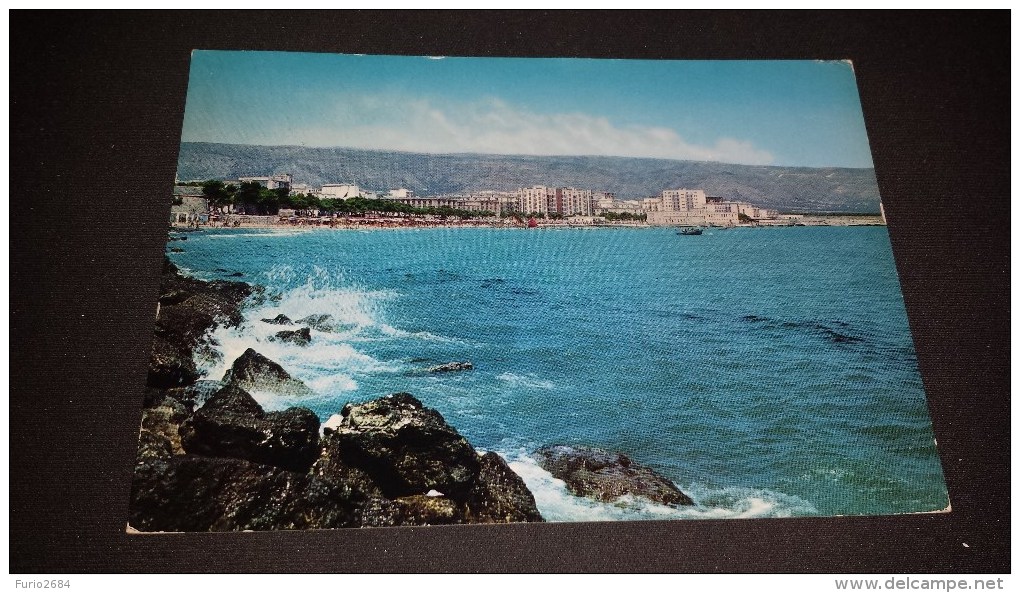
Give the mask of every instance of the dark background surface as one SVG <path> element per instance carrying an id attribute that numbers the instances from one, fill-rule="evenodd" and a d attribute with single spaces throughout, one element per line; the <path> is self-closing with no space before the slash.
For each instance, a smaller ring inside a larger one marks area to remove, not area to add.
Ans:
<path id="1" fill-rule="evenodd" d="M 10 571 L 15 572 L 399 571 L 1010 572 L 1009 275 L 1009 13 L 376 13 L 372 12 L 190 13 L 10 13 L 10 282 Z M 486 56 L 559 56 L 670 59 L 853 59 L 889 228 L 953 507 L 950 514 L 888 517 L 443 527 L 264 533 L 126 535 L 124 529 L 159 276 L 187 84 L 189 53 L 192 48 Z"/>

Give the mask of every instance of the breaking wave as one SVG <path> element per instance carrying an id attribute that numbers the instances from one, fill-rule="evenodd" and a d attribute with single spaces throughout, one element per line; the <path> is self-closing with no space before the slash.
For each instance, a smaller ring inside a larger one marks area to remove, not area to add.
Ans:
<path id="1" fill-rule="evenodd" d="M 764 489 L 737 487 L 713 487 L 697 483 L 677 485 L 695 501 L 695 505 L 677 508 L 655 503 L 641 497 L 627 496 L 605 503 L 571 494 L 563 481 L 554 477 L 522 450 L 508 453 L 500 452 L 507 460 L 510 466 L 524 481 L 535 497 L 537 507 L 547 521 L 556 522 L 589 521 L 646 520 L 754 518 L 816 515 L 819 511 L 811 504 L 798 497 Z"/>

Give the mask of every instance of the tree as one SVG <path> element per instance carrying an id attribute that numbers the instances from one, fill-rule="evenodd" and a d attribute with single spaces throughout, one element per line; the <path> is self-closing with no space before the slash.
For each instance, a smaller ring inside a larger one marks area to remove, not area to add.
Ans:
<path id="1" fill-rule="evenodd" d="M 258 204 L 258 213 L 264 215 L 273 215 L 278 213 L 281 201 L 281 194 L 285 200 L 288 190 L 281 188 L 271 190 L 266 188 L 261 188 L 259 192 L 257 206 Z M 279 191 L 283 189 L 283 192 Z"/>
<path id="2" fill-rule="evenodd" d="M 221 208 L 230 204 L 233 200 L 233 193 L 230 189 L 237 190 L 233 185 L 225 186 L 223 182 L 219 180 L 209 180 L 202 183 L 202 191 L 203 195 L 209 202 L 210 206 L 217 208 Z"/>
<path id="3" fill-rule="evenodd" d="M 235 203 L 245 214 L 257 213 L 261 195 L 262 186 L 257 182 L 242 182 L 235 197 Z"/>

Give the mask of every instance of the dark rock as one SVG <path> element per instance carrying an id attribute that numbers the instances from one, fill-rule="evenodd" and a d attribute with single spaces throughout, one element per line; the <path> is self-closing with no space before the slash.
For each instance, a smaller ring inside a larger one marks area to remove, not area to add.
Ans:
<path id="1" fill-rule="evenodd" d="M 203 407 L 206 411 L 219 410 L 251 416 L 263 417 L 265 413 L 263 409 L 251 395 L 243 389 L 233 384 L 226 384 L 206 401 Z"/>
<path id="2" fill-rule="evenodd" d="M 147 381 L 148 386 L 163 389 L 194 383 L 200 376 L 192 356 L 191 349 L 172 342 L 157 333 L 153 338 Z"/>
<path id="3" fill-rule="evenodd" d="M 330 314 L 312 314 L 296 321 L 295 323 L 307 325 L 314 329 L 324 332 L 333 332 L 337 330 L 339 325 Z"/>
<path id="4" fill-rule="evenodd" d="M 393 507 L 395 520 L 397 525 L 429 525 L 456 524 L 464 522 L 464 512 L 456 502 L 443 496 L 414 495 L 395 499 Z"/>
<path id="5" fill-rule="evenodd" d="M 166 393 L 181 403 L 191 411 L 193 411 L 203 406 L 207 400 L 217 393 L 225 386 L 221 381 L 211 380 L 199 380 L 192 384 L 182 387 L 168 389 Z"/>
<path id="6" fill-rule="evenodd" d="M 176 247 L 172 247 L 168 250 L 172 253 L 182 253 L 185 251 L 181 248 Z"/>
<path id="7" fill-rule="evenodd" d="M 313 393 L 303 382 L 291 377 L 279 364 L 248 348 L 242 355 L 235 360 L 232 366 L 223 376 L 223 383 L 232 383 L 245 390 L 262 390 L 284 395 L 305 396 Z"/>
<path id="8" fill-rule="evenodd" d="M 137 455 L 139 462 L 146 460 L 163 459 L 176 455 L 184 453 L 179 433 L 180 424 L 186 419 L 189 413 L 185 406 L 175 399 L 163 394 L 159 401 L 148 407 L 144 408 L 140 427 L 139 444 Z"/>
<path id="9" fill-rule="evenodd" d="M 537 508 L 534 497 L 524 482 L 507 464 L 500 456 L 492 452 L 488 452 L 480 457 L 480 470 L 478 478 L 467 500 L 467 506 L 473 523 L 536 522 L 542 522 L 543 518 Z"/>
<path id="10" fill-rule="evenodd" d="M 158 301 L 161 306 L 179 304 L 184 301 L 192 295 L 184 291 L 174 290 L 165 294 L 161 294 Z"/>
<path id="11" fill-rule="evenodd" d="M 293 323 L 290 318 L 283 314 L 279 314 L 274 318 L 270 319 L 266 318 L 261 319 L 262 322 L 275 325 L 292 325 Z"/>
<path id="12" fill-rule="evenodd" d="M 180 275 L 175 265 L 165 258 L 160 289 L 160 298 L 150 362 L 148 386 L 159 388 L 170 388 L 194 383 L 199 377 L 193 359 L 195 352 L 205 340 L 207 333 L 219 323 L 235 325 L 242 321 L 241 307 L 245 300 L 255 293 L 256 289 L 244 283 L 218 281 L 208 282 Z"/>
<path id="13" fill-rule="evenodd" d="M 347 404 L 341 412 L 343 419 L 333 434 L 339 456 L 346 464 L 364 469 L 389 499 L 426 493 L 434 489 L 453 497 L 466 496 L 474 484 L 480 469 L 478 457 L 469 443 L 454 429 L 448 425 L 437 411 L 424 407 L 419 400 L 406 393 L 400 393 L 357 405 Z"/>
<path id="14" fill-rule="evenodd" d="M 160 460 L 166 460 L 175 455 L 174 447 L 172 441 L 164 435 L 143 430 L 140 432 L 138 450 L 137 448 L 136 459 L 138 464 L 147 463 Z"/>
<path id="15" fill-rule="evenodd" d="M 454 501 L 444 497 L 431 497 L 423 495 L 415 495 L 392 500 L 379 497 L 369 499 L 360 510 L 358 521 L 361 527 L 419 526 L 424 525 L 459 524 L 467 522 L 462 506 Z"/>
<path id="16" fill-rule="evenodd" d="M 187 453 L 216 457 L 238 458 L 295 471 L 306 472 L 319 454 L 318 439 L 319 421 L 314 413 L 304 408 L 290 408 L 281 412 L 266 413 L 248 393 L 231 384 L 213 396 L 180 427 L 181 444 Z"/>
<path id="17" fill-rule="evenodd" d="M 552 445 L 536 451 L 540 465 L 555 477 L 564 481 L 570 491 L 576 495 L 607 502 L 613 501 L 624 495 L 639 496 L 664 505 L 677 506 L 694 504 L 693 500 L 677 488 L 673 483 L 650 468 L 634 463 L 626 455 L 588 447 L 560 445 Z"/>
<path id="18" fill-rule="evenodd" d="M 153 407 L 159 405 L 168 394 L 168 390 L 152 387 L 146 387 L 144 391 L 143 404 L 144 408 Z"/>
<path id="19" fill-rule="evenodd" d="M 463 362 L 451 362 L 429 368 L 426 372 L 436 373 L 460 371 L 473 369 L 473 364 L 468 361 Z"/>
<path id="20" fill-rule="evenodd" d="M 140 531 L 222 531 L 331 528 L 356 526 L 365 499 L 356 492 L 329 484 L 313 476 L 238 459 L 200 457 L 187 455 L 138 462 L 133 480 L 130 525 Z"/>
<path id="21" fill-rule="evenodd" d="M 309 344 L 311 339 L 310 329 L 306 327 L 298 330 L 288 331 L 289 330 L 280 331 L 275 334 L 275 339 L 281 341 L 290 343 L 301 346 L 305 346 Z"/>
<path id="22" fill-rule="evenodd" d="M 151 389 L 150 399 L 161 398 L 145 411 L 132 491 L 131 526 L 142 531 L 248 530 L 542 521 L 524 482 L 494 452 L 480 456 L 439 414 L 408 394 L 397 394 L 366 403 L 345 406 L 335 429 L 318 438 L 318 420 L 311 411 L 299 408 L 267 414 L 248 393 L 231 382 L 217 392 L 190 416 L 186 406 L 164 391 Z M 188 388 L 172 390 L 187 395 Z"/>
<path id="23" fill-rule="evenodd" d="M 243 273 L 239 272 L 235 272 L 230 274 L 226 275 L 229 277 L 243 277 L 244 275 Z"/>
<path id="24" fill-rule="evenodd" d="M 311 469 L 310 473 L 330 483 L 337 485 L 345 485 L 376 498 L 382 498 L 384 495 L 381 489 L 373 480 L 371 476 L 367 471 L 351 465 L 343 460 L 342 442 L 332 431 L 328 431 L 320 440 L 320 454 Z"/>

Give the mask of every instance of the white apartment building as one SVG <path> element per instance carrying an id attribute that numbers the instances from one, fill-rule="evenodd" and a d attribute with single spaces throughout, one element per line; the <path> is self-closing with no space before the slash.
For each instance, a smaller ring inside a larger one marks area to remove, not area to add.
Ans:
<path id="1" fill-rule="evenodd" d="M 554 196 L 555 203 L 550 206 L 550 211 L 565 216 L 591 216 L 593 212 L 593 191 L 569 187 L 567 188 L 556 188 Z"/>
<path id="2" fill-rule="evenodd" d="M 673 190 L 664 190 L 661 195 L 662 210 L 669 211 L 687 211 L 705 208 L 707 200 L 704 190 L 678 189 Z"/>
<path id="3" fill-rule="evenodd" d="M 595 210 L 594 191 L 570 187 L 555 188 L 546 186 L 533 186 L 518 189 L 516 193 L 517 203 L 517 210 L 522 213 L 556 214 L 566 216 L 591 216 Z"/>
<path id="4" fill-rule="evenodd" d="M 534 186 L 530 187 L 517 189 L 517 198 L 519 206 L 518 210 L 522 213 L 527 214 L 537 213 L 542 214 L 549 212 L 549 206 L 550 198 L 555 199 L 555 194 L 553 190 L 545 186 Z"/>
<path id="5" fill-rule="evenodd" d="M 319 193 L 320 197 L 328 198 L 347 199 L 365 195 L 362 189 L 356 184 L 324 184 Z"/>
<path id="6" fill-rule="evenodd" d="M 404 198 L 410 198 L 415 196 L 415 191 L 404 188 L 397 189 L 390 189 L 385 199 Z"/>
<path id="7" fill-rule="evenodd" d="M 641 200 L 641 209 L 645 212 L 655 212 L 663 210 L 663 201 L 661 197 L 653 197 L 651 198 L 645 198 Z"/>

